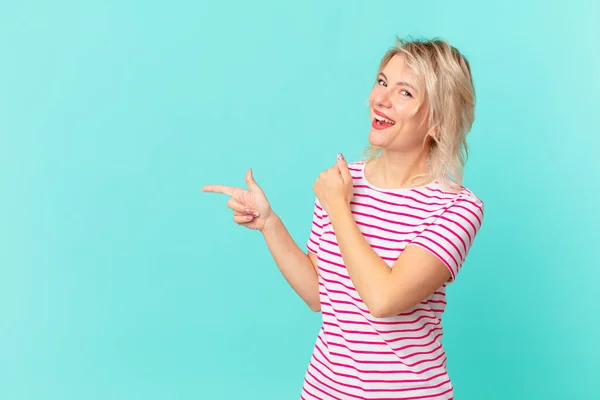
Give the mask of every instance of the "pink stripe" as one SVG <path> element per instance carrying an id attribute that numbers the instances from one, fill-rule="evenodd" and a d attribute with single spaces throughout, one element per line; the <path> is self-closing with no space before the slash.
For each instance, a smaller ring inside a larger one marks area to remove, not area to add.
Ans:
<path id="1" fill-rule="evenodd" d="M 392 355 L 398 357 L 398 354 L 391 352 L 374 352 L 365 350 L 361 350 L 351 349 L 347 346 L 341 343 L 334 342 L 328 339 L 326 347 L 340 347 L 347 350 L 353 354 L 388 355 L 388 356 Z M 419 355 L 430 354 L 438 350 L 442 350 L 442 345 L 440 344 L 436 347 L 428 351 L 418 351 L 414 353 L 404 354 L 402 355 L 402 359 L 411 358 Z M 335 354 L 330 349 L 329 354 Z M 393 364 L 398 364 L 398 361 L 394 361 Z"/>
<path id="2" fill-rule="evenodd" d="M 457 215 L 464 219 L 476 230 L 473 224 L 462 214 L 451 210 L 450 210 L 448 206 L 440 215 L 433 215 L 426 218 L 442 219 L 450 222 L 456 225 L 465 231 L 471 242 L 473 240 L 469 231 L 456 221 L 447 218 L 441 215 L 447 212 Z M 420 224 L 414 224 L 404 223 L 387 219 L 370 214 L 354 210 L 352 214 L 358 215 L 383 221 L 395 225 L 399 225 L 409 227 L 416 227 L 423 226 Z M 350 203 L 359 204 L 364 207 L 371 207 L 383 212 L 422 219 L 424 219 L 410 214 L 390 211 L 383 210 L 373 206 L 354 202 Z M 379 229 L 398 234 L 403 234 L 420 233 L 418 232 L 399 232 L 382 228 Z M 361 223 L 357 222 L 357 224 L 375 228 L 379 228 L 379 227 L 365 223 Z M 458 237 L 465 246 L 464 242 L 460 236 L 456 235 L 456 233 L 450 230 L 454 234 Z M 435 221 L 426 225 L 425 226 L 437 225 Z M 461 206 L 457 206 L 466 210 L 472 213 L 471 211 Z M 479 219 L 475 214 L 475 217 L 479 220 Z M 404 205 L 405 206 L 410 208 L 410 206 Z"/>
<path id="3" fill-rule="evenodd" d="M 373 200 L 377 202 L 389 205 L 396 207 L 405 207 L 409 208 L 413 210 L 416 210 L 428 213 L 432 213 L 432 210 L 430 210 L 402 203 L 397 203 L 384 200 L 367 194 L 359 193 L 353 193 L 354 197 L 359 197 L 368 198 Z"/>
<path id="4" fill-rule="evenodd" d="M 356 224 L 362 226 L 368 227 L 380 230 L 391 233 L 403 235 L 417 234 L 421 232 L 418 231 L 412 231 L 406 232 L 396 231 L 391 229 L 383 228 L 379 226 L 365 223 L 360 221 L 355 221 Z"/>
<path id="5" fill-rule="evenodd" d="M 469 239 L 469 242 L 472 242 L 472 238 L 471 235 L 466 228 L 454 221 L 444 216 L 440 216 L 439 219 L 447 221 L 457 226 L 465 232 Z M 462 237 L 449 227 L 443 224 L 434 224 L 446 230 L 451 233 L 459 239 L 466 251 L 467 246 Z M 426 225 L 430 227 L 431 224 Z"/>
<path id="6" fill-rule="evenodd" d="M 339 322 L 344 324 L 366 325 L 373 328 L 377 332 L 382 335 L 392 334 L 397 333 L 403 333 L 418 332 L 430 325 L 436 326 L 440 324 L 437 322 L 428 322 L 424 324 L 417 328 L 407 329 L 384 330 L 380 330 L 365 321 L 357 321 L 345 320 L 338 318 L 335 314 L 325 311 L 321 314 L 333 317 Z M 423 320 L 423 317 L 418 318 Z"/>
<path id="7" fill-rule="evenodd" d="M 331 368 L 315 357 L 314 360 L 327 369 L 334 375 L 341 377 L 353 379 L 357 380 L 363 383 L 382 383 L 387 384 L 410 383 L 425 383 L 440 377 L 446 375 L 446 372 L 442 372 L 432 376 L 430 378 L 418 379 L 387 380 L 377 379 L 364 379 L 359 376 L 355 376 L 331 370 Z"/>
<path id="8" fill-rule="evenodd" d="M 346 270 L 345 265 L 340 263 L 337 263 L 333 261 L 320 257 L 317 259 L 320 260 L 328 264 L 333 266 L 338 267 L 341 269 Z M 345 276 L 345 277 L 349 279 L 349 276 Z"/>
<path id="9" fill-rule="evenodd" d="M 396 243 L 407 243 L 411 241 L 411 239 L 403 239 L 397 240 L 399 239 L 393 239 L 388 237 L 384 237 L 368 233 L 367 233 L 362 232 L 363 236 L 378 239 L 384 241 L 386 241 Z M 376 246 L 370 245 L 374 248 Z"/>
<path id="10" fill-rule="evenodd" d="M 309 375 L 320 384 L 323 386 L 327 387 L 328 389 L 333 390 L 338 393 L 339 393 L 347 398 L 346 396 L 348 396 L 352 398 L 363 400 L 365 400 L 364 397 L 358 396 L 353 395 L 345 392 L 326 384 L 317 378 L 309 371 L 307 371 L 308 376 Z M 316 370 L 315 366 L 311 363 L 310 365 Z"/>
<path id="11" fill-rule="evenodd" d="M 340 367 L 342 367 L 354 370 L 359 373 L 367 375 L 386 374 L 414 374 L 421 375 L 432 370 L 437 369 L 444 368 L 444 361 L 438 365 L 430 366 L 425 369 L 421 370 L 366 370 L 360 369 L 352 365 L 335 362 L 331 360 L 324 354 L 319 345 L 315 346 L 315 348 L 320 355 L 326 360 L 328 364 Z"/>
<path id="12" fill-rule="evenodd" d="M 379 342 L 358 340 L 354 340 L 344 337 L 344 335 L 329 331 L 324 331 L 327 336 L 333 336 L 338 337 L 344 340 L 345 342 L 353 344 L 375 345 L 382 346 L 386 346 L 386 342 Z M 427 343 L 416 343 L 408 345 L 403 346 L 398 348 L 391 348 L 395 351 L 401 351 L 406 349 L 411 348 L 427 347 L 434 343 L 439 338 L 443 335 L 440 333 L 431 341 Z M 401 337 L 396 339 L 387 341 L 390 342 L 401 340 L 407 340 Z M 408 366 L 413 366 L 418 364 L 411 365 L 409 364 L 404 364 Z"/>
<path id="13" fill-rule="evenodd" d="M 338 257 L 343 258 L 341 253 L 339 253 L 329 250 L 324 249 L 321 249 L 325 252 Z M 388 257 L 378 256 L 383 260 L 392 261 L 396 261 L 398 257 Z M 321 241 L 332 245 L 336 247 L 337 247 L 337 243 L 328 240 L 322 239 Z"/>
<path id="14" fill-rule="evenodd" d="M 418 237 L 410 244 L 412 244 L 426 240 L 432 243 L 438 247 L 452 259 L 454 263 L 455 267 L 458 267 L 459 263 L 453 255 L 443 246 L 433 239 L 427 236 L 423 235 L 422 235 Z M 457 251 L 459 256 L 463 257 L 462 256 L 460 252 L 457 247 L 453 243 L 448 241 Z M 443 238 L 447 240 L 445 237 L 433 231 L 431 231 L 427 233 L 429 233 L 434 234 Z"/>
<path id="15" fill-rule="evenodd" d="M 333 338 L 328 338 L 328 342 L 325 346 L 329 349 L 329 347 L 340 347 L 348 350 L 354 354 L 376 355 L 380 356 L 384 355 L 391 356 L 397 356 L 397 354 L 392 351 L 386 351 L 362 350 L 352 349 L 342 343 L 338 343 L 331 340 Z"/>
<path id="16" fill-rule="evenodd" d="M 371 315 L 370 311 L 365 308 L 363 309 L 360 305 L 353 302 L 335 299 L 328 297 L 332 302 L 338 304 L 344 304 L 351 305 L 355 307 L 359 310 L 366 314 Z M 416 308 L 409 311 L 396 315 L 399 316 L 409 316 L 421 311 L 426 312 L 442 312 L 445 310 L 435 309 Z M 365 303 L 360 302 L 363 304 Z"/>
<path id="17" fill-rule="evenodd" d="M 418 355 L 431 354 L 436 351 L 440 350 L 443 351 L 442 348 L 443 346 L 440 344 L 435 348 L 428 351 L 421 352 L 417 352 L 405 354 L 402 355 L 402 359 L 406 359 L 411 358 Z M 350 349 L 349 347 L 339 343 L 328 340 L 328 346 L 327 347 L 331 346 L 340 347 L 349 351 L 355 354 L 360 354 L 360 351 L 354 349 Z M 391 352 L 391 354 L 384 353 L 383 355 L 393 355 L 398 357 L 397 353 Z M 329 354 L 335 354 L 330 349 Z M 374 353 L 380 355 L 382 353 Z M 395 363 L 399 363 L 396 360 Z"/>
<path id="18" fill-rule="evenodd" d="M 449 192 L 445 192 L 439 189 L 435 188 L 427 188 L 429 191 L 434 192 L 435 192 L 448 195 L 455 196 L 457 195 L 457 193 Z"/>
<path id="19" fill-rule="evenodd" d="M 358 215 L 386 222 L 392 225 L 408 227 L 419 227 L 424 224 L 412 224 L 400 222 L 357 211 L 352 211 L 352 215 Z M 434 225 L 440 225 L 435 221 L 438 219 L 446 220 L 456 225 L 464 231 L 469 238 L 470 242 L 472 242 L 472 238 L 470 232 L 459 223 L 442 215 L 442 214 L 429 217 L 426 219 L 434 218 L 434 222 L 426 224 L 424 226 L 428 227 Z M 418 234 L 418 231 L 406 232 L 400 232 L 368 224 L 365 222 L 356 221 L 357 225 L 362 225 L 378 229 L 397 234 Z M 464 215 L 450 210 L 445 210 L 443 211 L 457 215 L 466 220 L 469 224 L 473 225 Z M 443 227 L 455 235 L 463 244 L 466 251 L 466 245 L 462 238 L 452 230 L 444 226 Z M 395 213 L 400 215 L 410 216 L 410 214 L 400 213 Z"/>
<path id="20" fill-rule="evenodd" d="M 449 212 L 448 213 L 454 214 L 460 217 L 468 223 L 472 228 L 475 233 L 478 229 L 469 218 L 463 214 L 460 213 L 451 209 L 447 211 Z M 470 210 L 464 207 L 459 205 L 455 205 L 454 208 L 460 208 L 465 210 L 473 215 L 475 219 L 477 219 L 479 223 L 480 226 L 481 224 L 480 220 L 479 222 L 479 217 Z"/>
<path id="21" fill-rule="evenodd" d="M 348 297 L 357 302 L 364 305 L 364 302 L 360 298 L 352 296 L 350 293 L 325 287 L 326 286 L 322 286 L 330 293 L 335 293 L 348 296 Z M 342 285 L 352 293 L 359 294 L 354 288 L 346 285 L 340 282 L 335 281 L 322 277 L 322 280 L 328 283 Z M 442 300 L 426 300 L 428 301 L 423 301 L 418 304 L 429 305 L 430 303 L 441 304 L 446 305 L 446 302 Z M 321 295 L 328 296 L 328 293 L 320 292 Z"/>
<path id="22" fill-rule="evenodd" d="M 426 302 L 428 303 L 437 303 L 447 305 L 447 302 L 443 300 L 433 300 L 431 299 Z"/>
<path id="23" fill-rule="evenodd" d="M 335 304 L 343 304 L 352 305 L 359 310 L 364 314 L 372 315 L 371 314 L 367 307 L 362 309 L 361 304 L 364 305 L 364 303 L 359 300 L 358 304 L 355 302 L 347 301 L 343 300 L 335 299 L 328 295 L 328 293 L 320 292 L 321 295 L 327 296 L 330 301 Z M 428 309 L 424 308 L 415 308 L 410 311 L 398 314 L 398 315 L 394 317 L 404 317 L 412 315 L 418 312 L 425 312 L 427 313 L 434 312 L 442 313 L 444 310 L 436 309 L 432 308 Z M 341 291 L 336 291 L 334 293 L 345 295 L 353 299 L 349 294 Z M 329 289 L 328 291 L 333 293 L 334 290 Z"/>
<path id="24" fill-rule="evenodd" d="M 441 197 L 433 195 L 428 195 L 424 193 L 417 189 L 413 189 L 413 192 L 418 194 L 422 196 L 427 198 L 436 199 L 444 201 L 452 200 L 452 197 L 454 197 L 458 194 L 448 193 L 446 193 L 452 196 L 451 198 L 445 197 Z"/>
<path id="25" fill-rule="evenodd" d="M 370 389 L 337 381 L 324 373 L 312 363 L 311 364 L 312 368 L 319 373 L 322 377 L 327 379 L 334 384 L 347 388 L 354 389 L 365 392 L 378 393 L 376 392 L 387 393 L 398 393 L 419 390 L 426 390 L 435 389 L 450 382 L 448 380 L 444 381 L 435 385 L 420 387 L 398 388 L 392 388 L 388 389 L 382 388 L 381 389 L 375 388 Z M 337 392 L 346 396 L 349 396 L 360 399 L 365 399 L 364 397 L 347 393 L 326 384 L 320 380 L 309 371 L 307 373 L 314 379 L 321 384 Z"/>
<path id="26" fill-rule="evenodd" d="M 429 337 L 433 333 L 437 331 L 443 331 L 443 329 L 440 325 L 440 327 L 433 328 L 428 331 L 424 334 L 420 336 L 401 336 L 393 339 L 389 339 L 382 337 L 383 342 L 387 343 L 391 343 L 400 341 L 411 340 L 416 340 L 423 339 Z M 323 322 L 324 325 L 332 326 L 337 328 L 344 333 L 350 333 L 348 334 L 356 333 L 368 335 L 372 335 L 379 336 L 380 332 L 375 332 L 353 331 L 347 330 L 343 328 L 339 325 L 334 322 Z"/>
<path id="27" fill-rule="evenodd" d="M 350 204 L 359 207 L 367 208 L 371 208 L 383 213 L 388 214 L 392 214 L 396 215 L 409 217 L 414 218 L 421 220 L 424 218 L 413 214 L 406 213 L 383 209 L 370 204 L 355 201 L 351 201 Z"/>
<path id="28" fill-rule="evenodd" d="M 379 336 L 377 332 L 362 331 L 354 330 L 349 330 L 342 328 L 338 325 L 332 322 L 323 321 L 325 322 L 321 323 L 326 326 L 331 326 L 335 327 L 339 329 L 344 333 L 350 334 L 367 335 Z"/>
<path id="29" fill-rule="evenodd" d="M 346 285 L 345 284 L 341 282 L 328 279 L 321 275 L 320 275 L 323 281 L 329 283 L 333 285 L 338 285 L 342 286 L 347 289 L 353 293 L 359 294 L 358 293 L 353 287 Z M 333 274 L 338 276 L 341 274 L 336 274 L 335 272 L 331 271 L 328 270 L 324 268 L 320 268 L 321 271 Z M 343 278 L 349 279 L 349 277 L 345 277 Z M 356 300 L 360 302 L 360 299 Z"/>
<path id="30" fill-rule="evenodd" d="M 343 400 L 338 398 L 337 398 L 317 387 L 313 384 L 307 380 L 305 378 L 304 382 L 313 388 L 322 393 L 328 396 L 330 396 L 334 398 L 336 400 Z"/>
<path id="31" fill-rule="evenodd" d="M 373 393 L 381 392 L 386 393 L 397 393 L 413 391 L 418 390 L 429 390 L 434 389 L 447 384 L 451 382 L 448 379 L 439 383 L 434 385 L 415 387 L 393 388 L 388 389 L 382 388 L 373 388 L 369 389 L 358 386 L 340 382 L 325 374 L 314 365 L 314 363 L 311 363 L 312 368 L 313 368 L 321 375 L 333 383 L 341 386 Z M 405 383 L 405 381 L 400 381 L 395 384 L 401 383 Z"/>
<path id="32" fill-rule="evenodd" d="M 370 341 L 354 340 L 346 338 L 341 334 L 329 331 L 325 331 L 327 336 L 328 335 L 329 335 L 341 338 L 345 340 L 346 342 L 356 344 L 374 345 L 385 346 L 385 343 L 376 341 Z"/>
<path id="33" fill-rule="evenodd" d="M 399 226 L 403 226 L 412 227 L 412 228 L 421 226 L 421 224 L 413 224 L 405 223 L 401 221 L 397 221 L 377 216 L 376 215 L 353 210 L 352 213 L 353 215 L 357 215 L 389 223 L 389 224 Z M 403 213 L 398 213 L 401 214 L 405 214 Z M 404 215 L 408 215 L 410 214 L 406 214 Z"/>
<path id="34" fill-rule="evenodd" d="M 403 355 L 404 358 L 411 358 L 420 355 L 429 355 L 439 350 L 443 352 L 442 347 L 443 347 L 442 344 L 439 344 L 438 346 L 428 351 L 417 352 L 408 354 L 407 355 Z"/>
<path id="35" fill-rule="evenodd" d="M 483 207 L 475 202 L 469 199 L 463 198 L 465 199 L 460 199 L 459 201 L 465 202 L 470 204 L 476 208 L 482 215 L 484 212 Z M 478 200 L 483 204 L 483 200 L 482 202 L 479 198 Z"/>
<path id="36" fill-rule="evenodd" d="M 385 194 L 394 197 L 406 199 L 414 201 L 416 203 L 422 204 L 428 206 L 443 206 L 447 204 L 445 203 L 436 203 L 434 202 L 430 203 L 419 200 L 411 196 L 405 194 L 401 194 L 390 192 L 388 192 L 377 190 L 374 191 Z M 356 188 L 365 188 L 373 190 L 375 189 L 373 189 L 366 185 L 352 185 Z M 403 203 L 402 205 L 407 205 Z"/>
<path id="37" fill-rule="evenodd" d="M 359 298 L 354 297 L 349 293 L 343 291 L 332 289 L 325 289 L 330 293 L 334 293 L 344 295 L 350 298 L 360 304 L 362 304 L 364 305 L 363 301 Z M 327 293 L 319 293 L 326 296 L 329 294 Z"/>
<path id="38" fill-rule="evenodd" d="M 362 313 L 354 311 L 346 310 L 335 310 L 331 303 L 322 301 L 321 304 L 326 305 L 330 307 L 338 314 L 344 314 L 357 315 L 362 317 L 373 324 L 390 325 L 405 325 L 403 324 L 409 325 L 414 323 L 422 319 L 430 319 L 439 320 L 435 315 L 423 315 L 419 317 L 415 320 L 401 321 L 375 321 L 370 319 Z"/>
<path id="39" fill-rule="evenodd" d="M 390 383 L 394 384 L 409 383 L 422 383 L 429 382 L 446 374 L 445 372 L 439 373 L 428 378 L 424 379 L 414 379 L 392 380 L 372 380 L 362 379 L 359 377 L 341 373 L 334 371 L 326 364 L 318 358 L 313 358 L 313 362 L 314 360 L 331 372 L 333 376 L 345 377 L 357 380 L 364 383 Z M 311 361 L 310 365 L 315 369 L 320 372 L 317 368 L 315 368 L 315 364 Z M 326 374 L 320 373 L 324 376 Z M 392 400 L 391 398 L 387 400 Z"/>
<path id="40" fill-rule="evenodd" d="M 398 400 L 413 400 L 428 399 L 432 398 L 428 395 L 427 396 L 423 395 L 425 396 L 419 396 L 401 399 Z M 453 390 L 452 386 L 449 390 L 448 388 L 447 390 L 436 395 L 434 396 L 436 397 L 443 396 L 453 391 Z M 449 399 L 452 400 L 453 400 L 453 398 Z"/>
<path id="41" fill-rule="evenodd" d="M 443 334 L 441 333 L 437 335 L 430 342 L 422 344 L 415 344 L 407 345 L 397 348 L 393 348 L 393 350 L 397 351 L 401 351 L 405 350 L 409 348 L 417 347 L 426 347 L 431 345 L 436 342 L 439 338 L 443 336 Z"/>
<path id="42" fill-rule="evenodd" d="M 347 358 L 358 364 L 375 365 L 396 365 L 400 362 L 397 360 L 364 360 L 356 359 L 351 356 L 347 354 L 335 352 L 329 349 L 329 354 L 340 357 Z M 402 355 L 402 360 L 414 357 L 420 355 L 430 355 L 441 349 L 441 344 L 435 348 L 428 351 L 422 352 L 417 352 L 406 355 Z M 341 345 L 337 347 L 342 347 Z"/>
<path id="43" fill-rule="evenodd" d="M 319 265 L 319 276 L 321 276 L 323 280 L 328 282 L 338 284 L 347 287 L 340 282 L 333 281 L 325 279 L 321 273 L 321 272 L 325 272 L 345 279 L 350 280 L 349 276 L 327 269 L 321 265 Z M 317 255 L 317 259 L 323 261 L 326 263 L 328 262 L 326 261 L 318 256 Z"/>
<path id="44" fill-rule="evenodd" d="M 439 323 L 440 322 L 428 322 L 418 327 L 420 328 L 408 329 L 394 329 L 390 331 L 379 331 L 380 334 L 385 335 L 390 335 L 394 333 L 402 333 L 415 332 L 419 332 L 428 326 L 440 326 L 440 330 L 442 328 Z"/>
<path id="45" fill-rule="evenodd" d="M 405 249 L 403 248 L 393 248 L 381 246 L 370 244 L 370 247 L 393 252 L 401 252 Z M 361 233 L 366 237 L 371 237 L 390 241 L 390 239 L 369 234 L 365 233 Z M 336 246 L 339 245 L 335 242 L 323 239 L 322 241 L 332 245 Z M 410 242 L 410 239 L 407 239 L 403 240 L 393 240 L 394 243 L 409 242 Z M 327 233 L 334 233 L 329 231 L 328 231 Z"/>

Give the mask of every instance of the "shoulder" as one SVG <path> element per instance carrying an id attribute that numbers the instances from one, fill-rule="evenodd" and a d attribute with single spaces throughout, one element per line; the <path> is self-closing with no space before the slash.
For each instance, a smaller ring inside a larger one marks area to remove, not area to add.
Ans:
<path id="1" fill-rule="evenodd" d="M 457 202 L 461 202 L 465 204 L 468 204 L 473 207 L 479 209 L 483 214 L 484 205 L 484 201 L 472 191 L 464 186 L 461 186 L 461 191 L 458 198 Z"/>
<path id="2" fill-rule="evenodd" d="M 449 209 L 471 221 L 476 222 L 479 226 L 482 224 L 484 215 L 484 202 L 480 197 L 467 187 L 463 186 L 453 194 L 451 204 Z"/>

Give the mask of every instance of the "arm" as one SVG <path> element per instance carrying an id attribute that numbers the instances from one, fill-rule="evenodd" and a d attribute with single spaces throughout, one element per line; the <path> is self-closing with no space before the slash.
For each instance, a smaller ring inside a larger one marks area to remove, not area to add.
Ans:
<path id="1" fill-rule="evenodd" d="M 457 229 L 465 237 L 448 235 L 448 230 L 452 227 L 456 228 L 450 217 L 441 218 L 429 227 L 403 251 L 391 268 L 377 255 L 364 238 L 354 220 L 348 205 L 339 205 L 330 217 L 342 256 L 351 279 L 370 312 L 376 317 L 390 317 L 405 312 L 427 298 L 446 282 L 454 278 L 457 271 L 466 256 L 466 252 L 481 224 L 482 211 L 472 213 L 472 220 L 470 224 L 457 217 L 458 212 L 451 212 L 456 220 L 473 227 L 471 231 Z M 463 242 L 465 246 L 463 254 L 444 252 L 444 248 L 459 248 Z M 435 248 L 436 254 L 430 251 Z"/>
<path id="2" fill-rule="evenodd" d="M 316 259 L 314 255 L 309 256 L 301 251 L 294 241 L 278 216 L 273 212 L 264 192 L 255 181 L 251 169 L 246 172 L 246 180 L 249 190 L 222 185 L 203 185 L 203 191 L 225 194 L 231 196 L 227 202 L 228 207 L 232 209 L 234 222 L 251 229 L 255 229 L 261 231 L 268 247 L 275 261 L 285 278 L 295 291 L 307 304 L 314 311 L 320 311 L 319 285 L 316 270 Z M 318 225 L 313 220 L 313 228 L 311 232 L 311 239 L 315 240 L 317 234 L 314 229 L 319 230 Z M 313 219 L 319 217 L 315 205 L 315 215 Z"/>
<path id="3" fill-rule="evenodd" d="M 277 265 L 284 277 L 297 294 L 302 298 L 312 311 L 316 312 L 320 311 L 320 304 L 318 278 L 316 271 L 316 256 L 309 252 L 310 256 L 303 252 L 296 244 L 279 217 L 274 213 L 265 224 L 262 234 L 269 249 Z"/>
<path id="4" fill-rule="evenodd" d="M 337 164 L 321 173 L 313 188 L 322 207 L 328 213 L 346 269 L 357 291 L 371 314 L 376 317 L 389 317 L 403 313 L 424 300 L 447 281 L 453 281 L 463 262 L 483 219 L 483 203 L 478 198 L 455 202 L 444 210 L 444 216 L 440 215 L 403 250 L 391 269 L 371 247 L 362 234 L 353 218 L 350 205 L 353 195 L 353 178 L 342 155 L 338 154 Z"/>
<path id="5" fill-rule="evenodd" d="M 373 316 L 381 318 L 397 315 L 409 309 L 423 300 L 430 295 L 449 279 L 450 273 L 446 267 L 438 258 L 421 248 L 414 246 L 409 246 L 394 264 L 392 269 L 378 256 L 363 237 L 351 214 L 349 206 L 343 206 L 330 216 L 331 221 L 346 268 L 357 291 Z"/>

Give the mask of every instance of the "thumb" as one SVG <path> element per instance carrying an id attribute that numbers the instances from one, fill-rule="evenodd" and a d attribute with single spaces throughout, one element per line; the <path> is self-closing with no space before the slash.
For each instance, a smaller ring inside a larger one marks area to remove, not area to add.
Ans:
<path id="1" fill-rule="evenodd" d="M 248 169 L 246 173 L 246 178 L 245 176 L 246 183 L 249 189 L 252 191 L 262 192 L 261 188 L 259 186 L 255 181 L 253 175 L 252 169 Z"/>
<path id="2" fill-rule="evenodd" d="M 345 183 L 351 182 L 352 181 L 352 177 L 349 171 L 347 162 L 341 153 L 338 153 L 337 159 L 337 163 L 339 170 L 340 173 Z"/>

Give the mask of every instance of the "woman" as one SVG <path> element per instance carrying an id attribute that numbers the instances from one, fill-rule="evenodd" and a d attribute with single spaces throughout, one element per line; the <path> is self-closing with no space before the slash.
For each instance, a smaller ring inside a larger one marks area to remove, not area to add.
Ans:
<path id="1" fill-rule="evenodd" d="M 305 253 L 296 245 L 279 217 L 273 212 L 265 195 L 253 178 L 251 169 L 245 174 L 249 190 L 213 185 L 205 186 L 203 190 L 231 195 L 227 204 L 233 211 L 234 221 L 262 233 L 277 265 L 288 282 L 313 311 L 321 311 L 323 321 L 305 377 L 301 399 L 453 399 L 453 387 L 446 368 L 446 356 L 442 342 L 443 331 L 441 320 L 446 304 L 446 286 L 454 281 L 482 224 L 484 203 L 461 183 L 468 149 L 465 138 L 474 120 L 474 91 L 469 64 L 459 51 L 442 40 L 406 41 L 398 39 L 398 44 L 383 56 L 369 100 L 371 124 L 366 160 L 347 163 L 340 154 L 332 167 L 322 172 L 313 187 L 316 196 L 312 226 Z"/>

